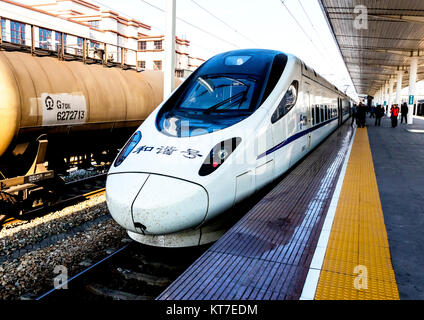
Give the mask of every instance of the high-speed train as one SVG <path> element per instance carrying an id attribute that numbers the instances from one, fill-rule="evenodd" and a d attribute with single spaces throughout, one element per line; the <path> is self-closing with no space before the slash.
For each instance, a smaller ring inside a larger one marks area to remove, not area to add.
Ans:
<path id="1" fill-rule="evenodd" d="M 228 209 L 248 197 L 281 175 L 307 154 L 350 116 L 350 108 L 353 101 L 293 55 L 271 50 L 250 49 L 231 51 L 214 56 L 202 65 L 173 92 L 169 98 L 156 108 L 137 130 L 121 150 L 108 173 L 106 188 L 107 205 L 113 218 L 126 229 L 130 237 L 141 243 L 157 246 L 172 247 L 200 245 L 217 240 L 223 232 L 219 222 L 232 212 Z"/>

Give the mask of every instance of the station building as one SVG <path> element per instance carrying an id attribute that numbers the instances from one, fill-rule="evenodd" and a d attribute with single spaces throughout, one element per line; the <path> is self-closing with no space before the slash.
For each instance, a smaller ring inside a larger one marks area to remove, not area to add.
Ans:
<path id="1" fill-rule="evenodd" d="M 138 51 L 137 59 L 138 67 L 143 69 L 162 70 L 164 58 L 164 35 L 152 36 L 145 35 L 140 37 L 138 41 Z M 176 76 L 181 77 L 186 77 L 188 72 L 189 74 L 202 64 L 206 60 L 190 56 L 189 51 L 190 41 L 176 37 Z"/>
<path id="2" fill-rule="evenodd" d="M 102 59 L 109 62 L 120 63 L 140 69 L 162 70 L 164 57 L 164 35 L 153 35 L 150 26 L 137 20 L 122 16 L 118 13 L 102 7 L 89 1 L 79 0 L 23 0 L 19 2 L 7 0 L 0 2 L 1 30 L 1 42 L 41 49 L 53 52 L 59 52 L 63 41 L 63 54 L 82 55 L 86 45 L 87 57 Z M 190 56 L 190 41 L 176 37 L 176 75 L 180 77 L 186 76 L 197 68 L 205 60 Z"/>

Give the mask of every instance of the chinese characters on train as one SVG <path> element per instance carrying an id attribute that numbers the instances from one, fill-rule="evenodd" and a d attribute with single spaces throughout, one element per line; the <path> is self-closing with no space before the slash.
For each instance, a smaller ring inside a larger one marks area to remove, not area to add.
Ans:
<path id="1" fill-rule="evenodd" d="M 167 155 L 171 155 L 175 152 L 179 151 L 176 147 L 172 146 L 161 146 L 159 147 L 149 146 L 144 145 L 139 147 L 132 152 L 138 154 L 142 152 L 155 152 L 156 154 Z M 194 149 L 188 148 L 188 149 L 179 152 L 184 156 L 184 157 L 190 159 L 194 159 L 198 157 L 202 157 L 202 156 L 199 151 Z"/>

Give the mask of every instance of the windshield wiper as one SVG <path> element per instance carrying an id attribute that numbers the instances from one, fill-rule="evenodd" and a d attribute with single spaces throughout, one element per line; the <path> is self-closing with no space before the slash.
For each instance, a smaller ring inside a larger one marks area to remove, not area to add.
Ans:
<path id="1" fill-rule="evenodd" d="M 209 113 L 214 111 L 228 103 L 231 102 L 227 107 L 229 107 L 240 101 L 240 102 L 243 101 L 244 97 L 245 97 L 246 91 L 243 91 L 228 98 L 212 106 L 205 110 L 204 109 L 204 113 Z M 230 100 L 234 100 L 235 98 L 235 102 Z"/>

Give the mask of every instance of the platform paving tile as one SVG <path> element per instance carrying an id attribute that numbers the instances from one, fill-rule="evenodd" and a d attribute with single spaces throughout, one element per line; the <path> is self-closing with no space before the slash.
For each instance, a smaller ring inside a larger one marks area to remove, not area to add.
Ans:
<path id="1" fill-rule="evenodd" d="M 390 119 L 383 119 L 381 127 L 375 127 L 373 121 L 367 120 L 369 140 L 381 202 L 390 250 L 391 257 L 399 292 L 400 299 L 424 300 L 424 274 L 422 270 L 424 263 L 424 205 L 424 133 L 407 131 L 411 130 L 424 131 L 424 117 L 416 117 L 413 125 L 399 124 L 397 128 L 391 128 Z"/>

